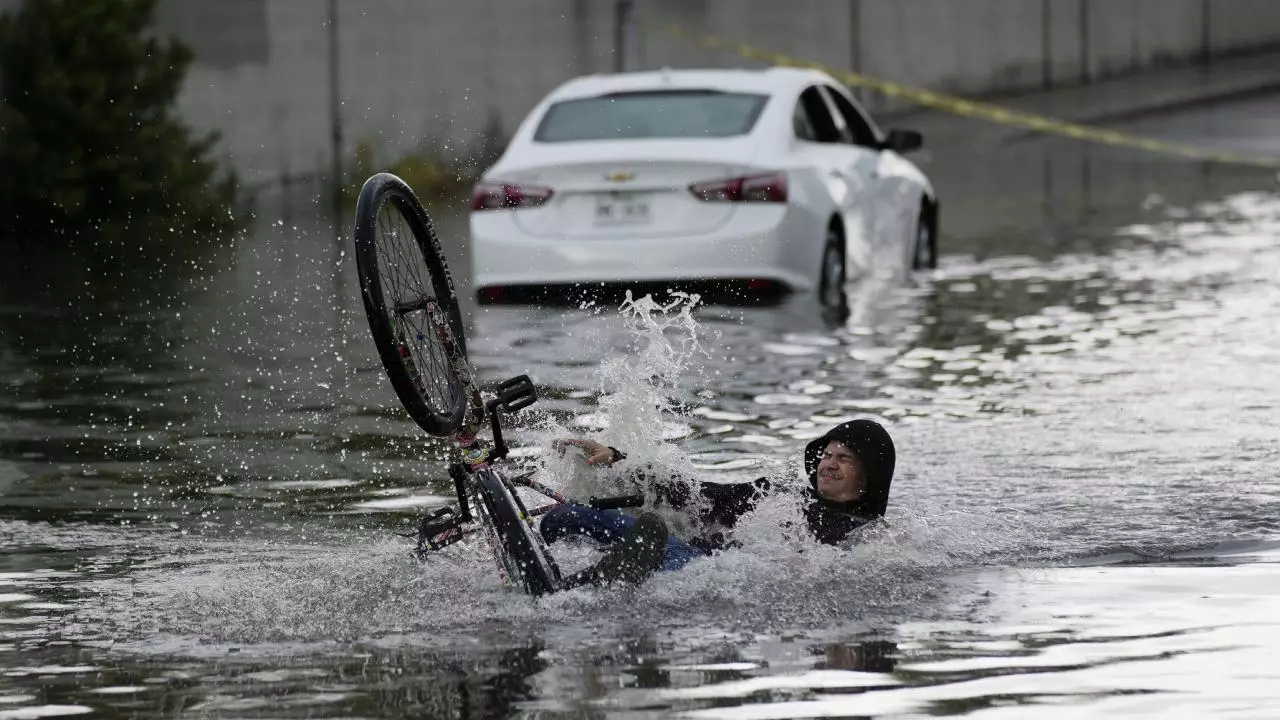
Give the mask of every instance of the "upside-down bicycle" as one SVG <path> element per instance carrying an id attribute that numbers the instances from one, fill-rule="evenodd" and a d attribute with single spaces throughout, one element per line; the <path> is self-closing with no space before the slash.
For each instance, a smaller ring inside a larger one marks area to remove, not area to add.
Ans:
<path id="1" fill-rule="evenodd" d="M 427 211 L 408 185 L 391 173 L 379 173 L 365 181 L 357 202 L 354 237 L 359 283 L 372 337 L 392 387 L 410 417 L 430 436 L 453 438 L 459 457 L 448 466 L 458 505 L 438 509 L 420 518 L 415 553 L 424 557 L 477 532 L 482 532 L 493 552 L 504 581 L 536 596 L 562 589 L 566 581 L 534 524 L 534 518 L 558 505 L 576 502 L 531 478 L 532 473 L 510 476 L 501 467 L 509 451 L 502 435 L 502 418 L 536 402 L 536 388 L 526 374 L 499 383 L 486 403 L 468 361 L 459 304 L 441 246 Z M 641 506 L 645 498 L 638 494 L 588 500 L 585 504 L 599 509 Z M 516 489 L 526 486 L 555 502 L 528 510 Z M 486 443 L 477 434 L 487 418 L 493 441 Z"/>

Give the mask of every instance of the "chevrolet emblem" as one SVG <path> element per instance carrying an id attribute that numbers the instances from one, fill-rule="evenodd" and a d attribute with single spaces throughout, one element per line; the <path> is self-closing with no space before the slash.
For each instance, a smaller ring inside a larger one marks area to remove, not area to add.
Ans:
<path id="1" fill-rule="evenodd" d="M 605 179 L 611 182 L 627 182 L 634 179 L 634 173 L 627 171 L 617 171 L 605 174 Z"/>

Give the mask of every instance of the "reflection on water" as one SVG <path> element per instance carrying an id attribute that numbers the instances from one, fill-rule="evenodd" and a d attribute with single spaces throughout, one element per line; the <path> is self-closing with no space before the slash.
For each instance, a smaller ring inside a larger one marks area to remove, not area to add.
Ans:
<path id="1" fill-rule="evenodd" d="M 6 663 L 6 704 L 19 707 L 108 707 L 149 715 L 188 712 L 457 717 L 499 717 L 540 711 L 579 716 L 682 710 L 699 717 L 893 716 L 918 713 L 1017 716 L 1016 708 L 1036 704 L 1038 713 L 1077 717 L 1082 710 L 1108 716 L 1166 716 L 1170 693 L 1191 715 L 1205 717 L 1236 708 L 1264 708 L 1271 697 L 1249 678 L 1265 668 L 1276 639 L 1270 608 L 1276 580 L 1274 546 L 1234 560 L 1249 564 L 1198 567 L 1193 559 L 1140 568 L 1117 566 L 981 572 L 967 581 L 952 618 L 905 619 L 883 629 L 850 627 L 773 633 L 726 627 L 658 632 L 588 614 L 582 627 L 569 623 L 529 629 L 471 627 L 464 634 L 405 632 L 387 624 L 382 635 L 353 643 L 317 641 L 301 647 L 286 637 L 259 648 L 216 641 L 200 646 L 173 644 L 164 633 L 153 634 L 146 647 L 115 647 L 74 622 L 56 632 L 42 629 L 71 614 L 72 606 L 31 600 L 72 579 L 52 573 L 8 573 L 0 579 L 29 591 L 0 596 L 6 617 L 21 620 L 5 627 L 20 654 Z M 81 647 L 74 656 L 39 639 L 57 635 Z M 1187 595 L 1203 598 L 1198 612 L 1188 613 Z"/>
<path id="2" fill-rule="evenodd" d="M 882 716 L 932 714 L 1060 714 L 1161 715 L 1176 692 L 1190 715 L 1264 707 L 1277 696 L 1251 679 L 1276 641 L 1266 611 L 1277 586 L 1273 547 L 1256 539 L 1276 535 L 1276 384 L 1258 369 L 1276 358 L 1280 216 L 1273 180 L 1249 172 L 1071 151 L 1043 142 L 1005 151 L 948 197 L 942 267 L 908 282 L 851 286 L 848 316 L 832 319 L 804 294 L 767 307 L 708 305 L 653 334 L 608 307 L 465 306 L 470 349 L 485 383 L 529 371 L 544 397 L 512 435 L 521 456 L 535 463 L 551 432 L 631 432 L 637 443 L 664 441 L 695 472 L 727 479 L 793 474 L 798 448 L 834 423 L 868 414 L 889 424 L 901 449 L 889 531 L 848 553 L 779 537 L 789 506 L 769 505 L 744 527 L 745 546 L 628 592 L 572 591 L 536 602 L 502 592 L 481 546 L 458 545 L 425 567 L 410 559 L 404 532 L 420 509 L 443 502 L 445 446 L 419 435 L 396 405 L 369 340 L 350 259 L 323 218 L 265 219 L 227 261 L 195 263 L 162 278 L 85 285 L 86 269 L 55 273 L 65 257 L 32 254 L 4 268 L 0 318 L 0 719 L 82 713 L 470 717 L 692 714 L 707 717 Z M 659 337 L 675 343 L 696 335 L 697 349 L 649 356 Z M 459 243 L 446 248 L 457 277 L 467 277 L 467 256 Z M 459 239 L 463 218 L 441 212 L 443 235 Z M 1041 167 L 1053 170 L 1030 184 L 1010 167 Z"/>

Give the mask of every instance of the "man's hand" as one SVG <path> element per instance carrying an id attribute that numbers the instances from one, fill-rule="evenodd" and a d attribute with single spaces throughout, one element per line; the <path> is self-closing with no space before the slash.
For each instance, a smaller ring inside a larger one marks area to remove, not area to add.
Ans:
<path id="1" fill-rule="evenodd" d="M 564 439 L 554 441 L 553 445 L 562 456 L 567 446 L 573 446 L 583 449 L 587 464 L 597 466 L 609 466 L 616 460 L 615 451 L 610 447 L 589 439 Z"/>

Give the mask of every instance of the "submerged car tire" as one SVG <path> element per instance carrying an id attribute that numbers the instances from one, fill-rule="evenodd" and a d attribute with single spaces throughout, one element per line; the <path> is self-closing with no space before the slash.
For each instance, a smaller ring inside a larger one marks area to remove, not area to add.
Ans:
<path id="1" fill-rule="evenodd" d="M 846 269 L 846 249 L 844 236 L 838 226 L 834 224 L 828 227 L 822 258 L 818 287 L 818 299 L 823 308 L 836 309 L 844 307 L 848 301 L 845 295 Z"/>
<path id="2" fill-rule="evenodd" d="M 912 259 L 912 266 L 913 270 L 936 269 L 938 260 L 937 247 L 937 210 L 935 205 L 926 205 L 922 207 L 918 221 Z"/>

